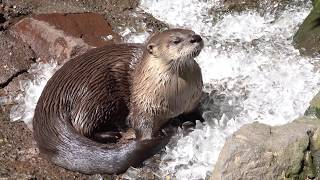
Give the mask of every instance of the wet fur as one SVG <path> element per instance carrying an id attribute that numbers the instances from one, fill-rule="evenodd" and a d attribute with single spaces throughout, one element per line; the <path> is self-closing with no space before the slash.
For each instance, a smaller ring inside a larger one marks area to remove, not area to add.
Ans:
<path id="1" fill-rule="evenodd" d="M 145 51 L 142 60 L 138 64 L 136 69 L 132 74 L 138 81 L 132 81 L 129 119 L 131 127 L 135 129 L 141 139 L 150 139 L 156 135 L 161 127 L 171 119 L 183 113 L 187 113 L 193 111 L 199 104 L 202 91 L 202 76 L 200 67 L 194 59 L 200 52 L 203 46 L 203 42 L 193 45 L 190 40 L 195 33 L 193 31 L 182 29 L 173 29 L 152 37 L 149 39 L 148 43 L 154 46 L 151 53 Z M 177 37 L 184 39 L 179 45 L 172 43 Z"/>
<path id="2" fill-rule="evenodd" d="M 110 45 L 92 50 L 64 64 L 47 83 L 37 104 L 33 121 L 34 135 L 41 153 L 56 164 L 68 169 L 88 174 L 100 173 L 117 174 L 125 172 L 130 166 L 137 165 L 157 152 L 168 143 L 170 136 L 159 136 L 160 129 L 169 119 L 182 113 L 190 111 L 197 105 L 200 98 L 202 83 L 201 72 L 197 63 L 192 59 L 201 49 L 203 45 L 186 54 L 188 58 L 176 59 L 184 63 L 163 61 L 157 56 L 148 54 L 144 45 L 132 44 Z M 94 138 L 96 133 L 125 130 L 132 127 L 136 131 L 138 139 L 124 144 L 98 143 Z M 149 43 L 160 43 L 151 39 Z M 161 35 L 157 38 L 165 38 L 166 34 Z M 182 32 L 189 35 L 192 31 Z M 158 49 L 153 52 L 162 51 Z"/>
<path id="3" fill-rule="evenodd" d="M 125 120 L 128 113 L 129 89 L 129 75 L 130 69 L 129 64 L 139 59 L 143 51 L 141 46 L 137 45 L 114 45 L 92 50 L 85 54 L 68 62 L 55 73 L 53 77 L 49 80 L 38 102 L 33 120 L 34 136 L 41 152 L 44 155 L 56 164 L 71 170 L 77 171 L 88 174 L 101 173 L 106 173 L 111 174 L 124 172 L 131 166 L 141 162 L 161 149 L 168 141 L 168 139 L 154 138 L 156 139 L 145 141 L 134 141 L 121 145 L 102 144 L 91 140 L 95 132 L 111 130 L 119 128 L 125 128 Z"/>

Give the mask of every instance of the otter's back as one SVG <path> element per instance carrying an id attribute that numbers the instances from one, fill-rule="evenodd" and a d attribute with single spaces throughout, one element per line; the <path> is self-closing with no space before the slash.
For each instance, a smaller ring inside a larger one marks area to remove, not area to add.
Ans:
<path id="1" fill-rule="evenodd" d="M 98 128 L 114 128 L 119 121 L 123 121 L 128 113 L 128 109 L 127 104 L 129 100 L 129 81 L 131 68 L 139 59 L 142 55 L 143 48 L 138 44 L 118 44 L 116 45 L 109 45 L 99 48 L 93 49 L 65 63 L 52 77 L 46 85 L 39 99 L 36 107 L 34 121 L 33 123 L 36 137 L 42 139 L 45 135 L 43 128 L 47 128 L 48 131 L 53 131 L 60 122 L 55 121 L 64 121 L 71 122 L 72 126 L 81 134 L 89 137 L 93 131 L 98 131 Z M 117 117 L 120 119 L 108 119 L 108 117 Z"/>

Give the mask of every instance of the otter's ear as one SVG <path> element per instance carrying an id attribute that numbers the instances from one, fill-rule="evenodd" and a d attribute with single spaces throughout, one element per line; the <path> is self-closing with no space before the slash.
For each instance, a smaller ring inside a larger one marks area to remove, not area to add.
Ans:
<path id="1" fill-rule="evenodd" d="M 153 43 L 149 43 L 147 46 L 147 50 L 151 55 L 152 53 L 153 55 L 154 49 L 156 46 L 157 45 Z"/>

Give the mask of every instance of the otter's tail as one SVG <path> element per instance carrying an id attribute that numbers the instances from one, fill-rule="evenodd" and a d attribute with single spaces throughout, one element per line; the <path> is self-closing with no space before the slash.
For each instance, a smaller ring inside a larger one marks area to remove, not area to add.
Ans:
<path id="1" fill-rule="evenodd" d="M 40 125 L 34 122 L 34 134 L 41 153 L 47 156 L 51 161 L 57 165 L 73 171 L 76 171 L 87 174 L 117 174 L 124 173 L 130 166 L 134 166 L 139 164 L 156 153 L 167 144 L 169 140 L 169 136 L 161 138 L 152 139 L 148 140 L 134 141 L 125 144 L 112 146 L 107 144 L 102 144 L 91 140 L 77 133 L 71 125 L 65 122 L 66 123 L 59 124 L 59 127 L 52 127 L 48 128 L 48 124 L 39 126 Z"/>

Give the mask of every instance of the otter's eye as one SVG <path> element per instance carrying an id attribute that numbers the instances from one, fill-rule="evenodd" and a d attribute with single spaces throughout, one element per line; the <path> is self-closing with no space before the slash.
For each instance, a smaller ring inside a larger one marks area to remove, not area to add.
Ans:
<path id="1" fill-rule="evenodd" d="M 178 43 L 182 42 L 182 38 L 176 37 L 172 42 L 175 44 L 180 44 Z"/>

